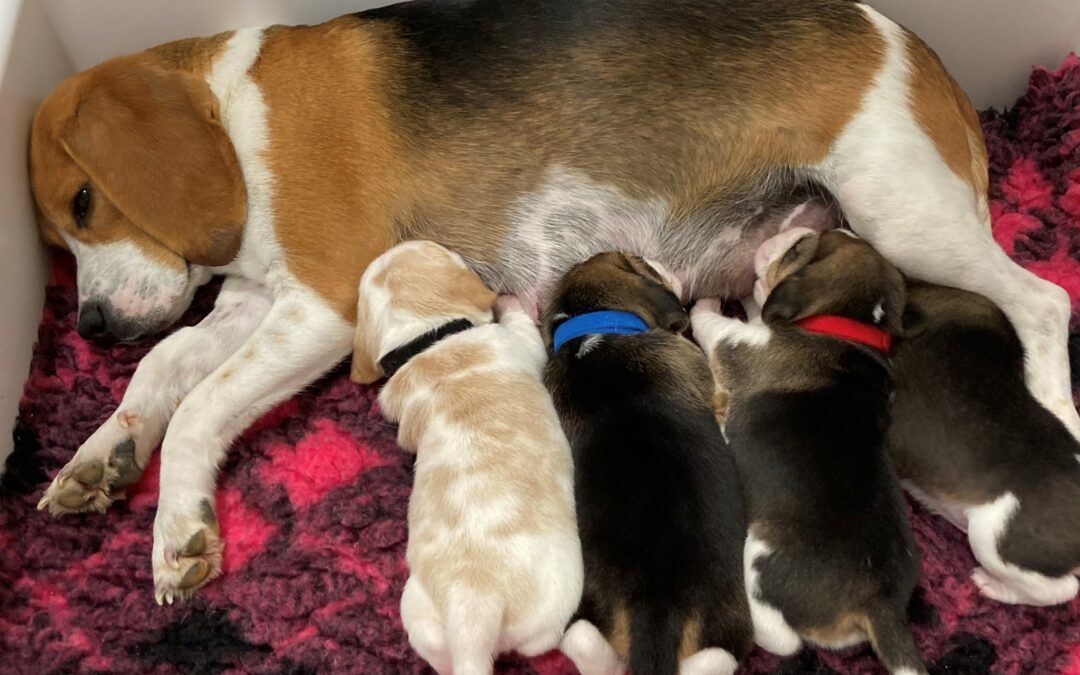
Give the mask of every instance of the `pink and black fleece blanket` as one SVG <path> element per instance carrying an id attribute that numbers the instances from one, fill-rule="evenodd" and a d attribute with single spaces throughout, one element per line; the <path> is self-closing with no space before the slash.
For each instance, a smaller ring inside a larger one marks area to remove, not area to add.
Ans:
<path id="1" fill-rule="evenodd" d="M 14 435 L 15 449 L 0 487 L 0 673 L 221 673 L 427 673 L 429 668 L 410 650 L 399 618 L 398 601 L 407 573 L 404 556 L 412 458 L 395 447 L 394 430 L 383 421 L 375 403 L 376 389 L 352 385 L 343 366 L 265 416 L 237 440 L 222 471 L 217 501 L 225 547 L 223 575 L 188 604 L 159 607 L 154 602 L 150 565 L 151 533 L 157 495 L 157 462 L 152 463 L 127 498 L 108 512 L 55 519 L 34 507 L 49 480 L 118 403 L 134 369 L 151 345 L 99 347 L 83 342 L 75 333 L 76 301 L 72 260 L 57 259 Z M 1074 383 L 1080 381 L 1080 95 L 1080 59 L 1071 55 L 1057 71 L 1035 70 L 1027 92 L 1010 110 L 981 115 L 989 151 L 994 235 L 1001 246 L 1022 265 L 1066 288 L 1075 304 L 1070 347 Z M 1080 600 L 1053 608 L 1008 607 L 980 597 L 968 576 L 975 563 L 961 532 L 912 504 L 914 533 L 923 553 L 922 590 L 929 607 L 913 630 L 933 673 L 1080 674 Z M 756 651 L 743 666 L 744 673 L 877 673 L 881 670 L 866 647 L 840 653 L 805 652 L 785 660 Z M 575 670 L 563 656 L 553 653 L 534 659 L 504 658 L 496 665 L 499 673 L 570 674 Z M 214 287 L 203 290 L 183 321 L 192 324 L 211 307 Z"/>

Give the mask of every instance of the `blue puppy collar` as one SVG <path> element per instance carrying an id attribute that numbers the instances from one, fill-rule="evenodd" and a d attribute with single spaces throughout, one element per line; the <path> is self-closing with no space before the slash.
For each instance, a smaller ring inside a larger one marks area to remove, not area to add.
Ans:
<path id="1" fill-rule="evenodd" d="M 556 353 L 566 342 L 582 336 L 596 334 L 605 334 L 628 335 L 646 332 L 648 327 L 642 319 L 633 313 L 621 311 L 598 311 L 579 315 L 566 320 L 555 329 L 553 341 L 553 349 Z"/>

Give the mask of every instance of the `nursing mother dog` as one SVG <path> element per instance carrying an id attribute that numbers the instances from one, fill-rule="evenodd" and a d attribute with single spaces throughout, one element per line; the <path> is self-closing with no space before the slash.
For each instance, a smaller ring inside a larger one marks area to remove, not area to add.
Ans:
<path id="1" fill-rule="evenodd" d="M 103 509 L 142 471 L 161 442 L 161 488 L 151 557 L 158 601 L 187 596 L 220 572 L 221 547 L 212 506 L 217 469 L 234 438 L 255 418 L 332 367 L 351 350 L 359 279 L 367 263 L 401 239 L 429 239 L 457 251 L 492 289 L 540 304 L 566 268 L 602 250 L 623 250 L 659 261 L 676 275 L 690 297 L 746 295 L 752 288 L 754 248 L 784 223 L 806 225 L 825 219 L 798 196 L 827 191 L 857 232 L 909 276 L 981 293 L 999 304 L 1013 322 L 1027 351 L 1026 381 L 1035 397 L 1077 433 L 1080 421 L 1071 403 L 1066 338 L 1067 294 L 1013 265 L 990 238 L 986 159 L 977 119 L 963 94 L 920 39 L 865 5 L 841 0 L 425 0 L 337 18 L 321 25 L 240 30 L 176 42 L 105 62 L 64 82 L 44 101 L 34 121 L 30 150 L 32 184 L 43 238 L 74 253 L 78 262 L 79 332 L 87 338 L 138 339 L 170 326 L 187 307 L 195 288 L 217 273 L 227 276 L 214 310 L 199 324 L 174 333 L 145 356 L 117 409 L 58 474 L 40 502 L 56 515 Z"/>

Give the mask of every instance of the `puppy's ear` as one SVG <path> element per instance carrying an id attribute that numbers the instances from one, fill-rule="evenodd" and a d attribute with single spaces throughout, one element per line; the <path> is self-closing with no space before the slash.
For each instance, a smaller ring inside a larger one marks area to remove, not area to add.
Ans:
<path id="1" fill-rule="evenodd" d="M 798 278 L 793 275 L 786 279 L 770 292 L 761 310 L 762 321 L 766 323 L 790 323 L 796 320 L 803 314 L 807 303 Z"/>
<path id="2" fill-rule="evenodd" d="M 660 328 L 677 333 L 683 333 L 689 326 L 690 320 L 688 315 L 673 292 L 661 284 L 650 280 L 644 293 L 646 301 L 643 308 L 638 312 L 645 320 Z"/>
<path id="3" fill-rule="evenodd" d="M 384 374 L 376 359 L 377 355 L 373 353 L 371 334 L 373 327 L 368 325 L 368 314 L 366 301 L 362 292 L 358 303 L 356 328 L 354 334 L 354 347 L 350 372 L 350 379 L 359 384 L 370 384 L 381 378 Z"/>
<path id="4" fill-rule="evenodd" d="M 779 323 L 792 322 L 809 315 L 813 313 L 810 305 L 813 299 L 807 295 L 800 275 L 812 261 L 817 253 L 821 240 L 820 233 L 800 238 L 780 258 L 778 272 L 781 276 L 779 283 L 772 289 L 761 309 L 761 318 L 765 323 L 775 322 Z"/>
<path id="5" fill-rule="evenodd" d="M 885 313 L 885 328 L 894 335 L 899 335 L 905 330 L 905 312 L 907 301 L 907 285 L 904 277 L 896 267 L 883 261 L 885 268 L 885 289 L 882 307 Z"/>
<path id="6" fill-rule="evenodd" d="M 131 222 L 174 253 L 197 265 L 222 266 L 233 260 L 240 246 L 247 205 L 246 188 L 232 142 L 218 119 L 218 102 L 205 82 L 186 72 L 168 71 L 150 64 L 105 72 L 85 91 L 73 114 L 61 128 L 60 141 L 66 152 Z"/>

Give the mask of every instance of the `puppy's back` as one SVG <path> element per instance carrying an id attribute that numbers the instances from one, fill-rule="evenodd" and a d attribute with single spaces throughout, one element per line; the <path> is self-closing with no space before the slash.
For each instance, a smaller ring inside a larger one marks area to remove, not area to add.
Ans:
<path id="1" fill-rule="evenodd" d="M 703 647 L 720 646 L 739 659 L 749 649 L 751 634 L 741 566 L 745 521 L 735 467 L 711 408 L 712 380 L 704 357 L 694 345 L 672 333 L 656 331 L 632 336 L 604 336 L 581 357 L 571 348 L 554 355 L 544 375 L 568 434 L 574 456 L 577 512 L 587 572 L 586 591 L 580 614 L 597 625 L 623 657 L 646 672 L 675 672 L 673 657 L 685 658 Z"/>
<path id="2" fill-rule="evenodd" d="M 983 504 L 1012 492 L 1022 506 L 998 544 L 1004 559 L 1052 578 L 1069 574 L 1080 560 L 1080 447 L 1061 422 L 1032 397 L 1024 379 L 1024 350 L 1014 329 L 1001 310 L 983 296 L 940 286 L 920 285 L 913 287 L 905 317 L 905 337 L 896 346 L 893 363 L 897 387 L 889 436 L 889 452 L 901 477 L 938 501 Z"/>

